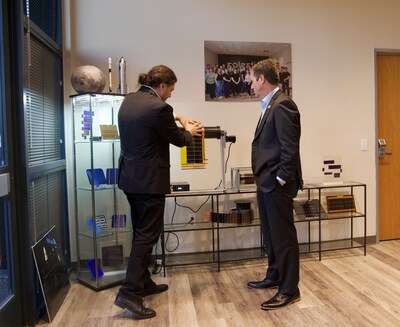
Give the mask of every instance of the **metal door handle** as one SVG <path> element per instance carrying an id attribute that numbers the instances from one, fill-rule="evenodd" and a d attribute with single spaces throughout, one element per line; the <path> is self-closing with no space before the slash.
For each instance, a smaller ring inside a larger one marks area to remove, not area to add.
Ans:
<path id="1" fill-rule="evenodd" d="M 378 139 L 378 155 L 379 159 L 383 158 L 387 155 L 392 155 L 392 153 L 390 152 L 386 152 L 386 143 L 385 139 Z"/>

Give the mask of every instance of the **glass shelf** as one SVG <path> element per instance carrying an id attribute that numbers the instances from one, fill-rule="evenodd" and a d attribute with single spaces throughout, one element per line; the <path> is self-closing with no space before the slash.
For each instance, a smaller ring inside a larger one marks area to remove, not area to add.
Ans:
<path id="1" fill-rule="evenodd" d="M 120 142 L 114 128 L 118 119 L 118 110 L 125 96 L 118 94 L 88 93 L 71 96 L 73 123 L 75 214 L 77 249 L 77 279 L 87 286 L 95 290 L 101 290 L 121 282 L 125 276 L 126 259 L 129 255 L 132 242 L 132 230 L 131 221 L 129 217 L 130 207 L 125 195 L 116 185 L 118 161 L 120 150 Z M 109 134 L 108 126 L 114 126 Z M 108 139 L 99 139 L 101 134 Z"/>
<path id="2" fill-rule="evenodd" d="M 94 235 L 92 231 L 89 230 L 85 232 L 86 231 L 79 232 L 79 235 L 92 239 L 94 238 L 99 239 L 111 237 L 117 235 L 115 234 L 131 233 L 132 231 L 131 229 L 123 228 L 118 229 L 108 228 L 101 228 L 101 231 L 95 235 Z"/>
<path id="3" fill-rule="evenodd" d="M 74 140 L 74 143 L 77 144 L 85 144 L 90 145 L 91 143 L 94 144 L 107 144 L 120 143 L 120 139 L 108 140 L 92 140 L 92 143 L 89 139 L 85 139 L 83 140 Z"/>
<path id="4" fill-rule="evenodd" d="M 359 204 L 356 211 L 333 213 L 328 213 L 323 210 L 319 213 L 313 212 L 313 217 L 308 218 L 304 215 L 295 214 L 295 224 L 308 223 L 308 236 L 309 242 L 299 244 L 300 253 L 318 252 L 320 261 L 322 252 L 336 250 L 340 250 L 356 248 L 362 248 L 366 256 L 366 224 L 367 220 L 366 211 L 366 185 L 362 183 L 351 181 L 343 182 L 306 184 L 295 200 L 316 200 L 317 206 L 321 204 L 324 196 L 328 194 L 346 194 L 357 195 Z M 260 229 L 260 243 L 262 243 L 261 223 L 259 218 L 255 218 L 251 223 L 245 224 L 214 222 L 201 222 L 170 225 L 164 224 L 164 233 L 175 232 L 204 231 L 211 230 L 213 251 L 178 254 L 167 254 L 163 248 L 164 274 L 166 266 L 208 263 L 216 263 L 219 271 L 221 262 L 265 257 L 265 253 L 262 247 L 246 249 L 223 250 L 220 241 L 222 232 L 239 228 L 254 227 Z M 216 206 L 223 202 L 225 197 L 233 198 L 237 195 L 248 194 L 256 194 L 256 188 L 250 189 L 237 190 L 233 188 L 225 190 L 199 190 L 184 192 L 176 192 L 167 195 L 167 198 L 194 197 L 211 197 L 212 206 Z M 330 222 L 339 222 L 343 224 L 347 224 L 350 237 L 337 240 L 323 241 L 323 235 Z M 355 238 L 354 226 L 362 228 L 363 235 Z M 311 242 L 312 226 L 318 237 L 318 242 Z M 211 212 L 215 212 L 215 208 L 211 208 Z"/>

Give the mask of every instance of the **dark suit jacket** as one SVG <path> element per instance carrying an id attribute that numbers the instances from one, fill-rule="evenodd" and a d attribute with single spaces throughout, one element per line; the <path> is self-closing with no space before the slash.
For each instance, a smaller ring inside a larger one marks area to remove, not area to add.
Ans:
<path id="1" fill-rule="evenodd" d="M 119 110 L 118 117 L 118 123 L 121 142 L 121 153 L 119 163 L 119 174 L 118 185 L 124 191 L 129 193 L 152 194 L 165 194 L 170 193 L 170 160 L 169 147 L 170 143 L 176 146 L 181 147 L 191 144 L 193 140 L 191 133 L 179 128 L 176 123 L 173 114 L 173 108 L 168 104 L 160 99 L 152 89 L 143 86 L 135 93 L 131 93 L 126 96 Z"/>
<path id="2" fill-rule="evenodd" d="M 299 189 L 303 184 L 299 149 L 299 145 L 301 129 L 300 122 L 300 114 L 296 105 L 289 97 L 279 90 L 274 95 L 269 104 L 263 117 L 256 130 L 254 139 L 252 143 L 252 169 L 258 189 L 264 192 L 270 192 L 280 183 L 276 180 L 276 176 L 278 176 L 287 182 L 292 181 L 297 181 Z"/>

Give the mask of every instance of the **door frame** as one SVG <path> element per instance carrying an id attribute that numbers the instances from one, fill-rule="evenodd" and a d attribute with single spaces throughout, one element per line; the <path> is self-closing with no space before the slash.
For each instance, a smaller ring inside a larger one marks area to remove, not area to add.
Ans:
<path id="1" fill-rule="evenodd" d="M 9 37 L 17 27 L 13 26 L 14 18 L 13 10 L 20 7 L 20 1 L 1 0 L 0 5 L 1 25 L 1 41 L 3 50 L 0 55 L 3 72 L 1 77 L 2 97 L 2 108 L 5 112 L 5 129 L 4 131 L 7 135 L 5 142 L 7 147 L 7 159 L 6 166 L 0 168 L 0 174 L 8 174 L 9 180 L 7 189 L 8 193 L 3 197 L 9 203 L 8 222 L 6 222 L 8 237 L 8 245 L 10 248 L 10 265 L 12 297 L 2 308 L 0 314 L 0 325 L 5 322 L 14 326 L 20 326 L 23 324 L 22 309 L 22 304 L 21 279 L 19 255 L 20 251 L 18 241 L 19 229 L 17 216 L 16 203 L 16 193 L 14 179 L 15 174 L 14 139 L 13 135 L 16 131 L 13 122 L 14 118 L 13 105 L 13 78 L 12 74 L 11 51 L 13 40 Z"/>
<path id="2" fill-rule="evenodd" d="M 380 209 L 379 196 L 380 182 L 379 169 L 378 146 L 377 141 L 379 136 L 378 123 L 378 92 L 378 61 L 377 59 L 379 55 L 396 55 L 400 56 L 400 49 L 394 49 L 374 48 L 374 68 L 375 78 L 374 76 L 375 82 L 375 138 L 374 142 L 375 146 L 375 155 L 376 165 L 375 163 L 376 171 L 376 182 L 377 180 L 376 189 L 376 243 L 379 243 L 380 225 L 380 219 L 379 215 Z"/>

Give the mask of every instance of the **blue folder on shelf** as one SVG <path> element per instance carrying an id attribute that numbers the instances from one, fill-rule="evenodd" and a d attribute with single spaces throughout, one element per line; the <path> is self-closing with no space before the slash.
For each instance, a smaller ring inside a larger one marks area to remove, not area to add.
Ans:
<path id="1" fill-rule="evenodd" d="M 106 219 L 104 215 L 99 215 L 94 217 L 96 219 L 90 218 L 87 220 L 87 223 L 92 232 L 95 230 L 97 235 L 101 233 L 101 229 L 106 228 L 108 227 Z"/>
<path id="2" fill-rule="evenodd" d="M 87 265 L 91 274 L 93 278 L 96 278 L 95 259 L 92 259 L 87 262 Z M 99 264 L 97 264 L 97 277 L 100 278 L 104 275 L 104 273 L 101 268 Z"/>
<path id="3" fill-rule="evenodd" d="M 106 176 L 107 184 L 109 184 L 114 185 L 118 183 L 118 172 L 119 174 L 118 168 L 107 168 L 106 172 Z"/>
<path id="4" fill-rule="evenodd" d="M 116 214 L 112 215 L 112 228 L 125 228 L 126 226 L 126 214 Z"/>
<path id="5" fill-rule="evenodd" d="M 92 218 L 89 218 L 87 221 L 87 223 L 89 227 L 92 231 L 92 233 L 95 229 L 96 233 L 96 234 L 100 234 L 101 230 L 99 226 L 95 223 L 94 223 Z"/>
<path id="6" fill-rule="evenodd" d="M 92 186 L 94 184 L 97 188 L 102 184 L 107 184 L 107 182 L 103 169 L 99 168 L 94 168 L 96 169 L 87 169 L 86 172 L 87 175 L 89 180 L 89 182 Z M 93 172 L 93 177 L 92 174 L 92 170 Z"/>

